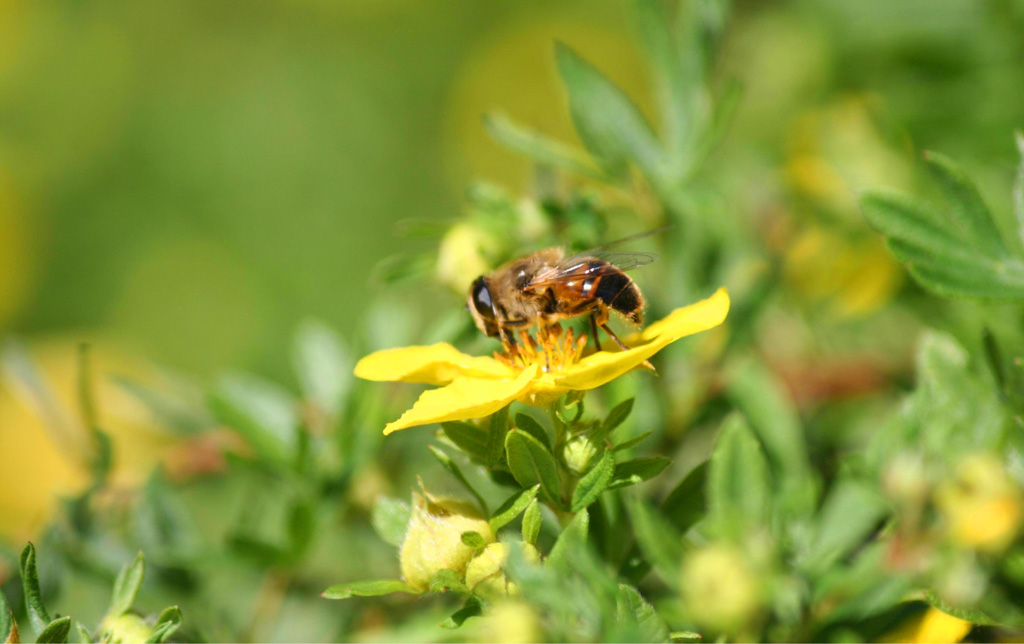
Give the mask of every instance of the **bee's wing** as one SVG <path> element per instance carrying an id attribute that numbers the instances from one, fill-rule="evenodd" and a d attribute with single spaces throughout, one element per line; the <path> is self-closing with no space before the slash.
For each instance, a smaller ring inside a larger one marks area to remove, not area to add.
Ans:
<path id="1" fill-rule="evenodd" d="M 547 287 L 599 276 L 620 271 L 627 271 L 649 264 L 657 259 L 657 254 L 641 252 L 615 252 L 596 249 L 567 257 L 554 266 L 538 272 L 530 282 L 527 288 L 541 290 Z"/>

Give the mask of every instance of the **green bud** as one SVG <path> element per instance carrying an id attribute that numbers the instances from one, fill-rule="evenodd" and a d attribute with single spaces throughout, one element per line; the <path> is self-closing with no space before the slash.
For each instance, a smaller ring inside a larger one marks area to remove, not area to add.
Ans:
<path id="1" fill-rule="evenodd" d="M 563 448 L 563 458 L 566 465 L 575 475 L 581 475 L 587 471 L 595 459 L 602 452 L 602 446 L 598 445 L 590 434 L 582 434 L 569 440 Z"/>
<path id="2" fill-rule="evenodd" d="M 126 613 L 116 617 L 108 617 L 104 619 L 101 625 L 102 640 L 114 644 L 124 644 L 146 642 L 154 632 L 154 627 L 141 617 L 130 613 Z"/>
<path id="3" fill-rule="evenodd" d="M 451 569 L 463 575 L 475 549 L 463 543 L 461 536 L 464 532 L 477 532 L 488 544 L 495 540 L 489 524 L 471 504 L 455 499 L 424 496 L 414 493 L 412 511 L 406 535 L 400 551 L 401 570 L 406 583 L 418 590 L 426 590 L 432 577 L 442 569 Z"/>
<path id="4" fill-rule="evenodd" d="M 507 561 L 509 552 L 509 545 L 504 543 L 492 543 L 479 553 L 467 566 L 465 579 L 468 587 L 482 597 L 490 599 L 518 595 L 518 589 L 514 583 L 508 579 L 504 572 L 504 567 Z M 539 563 L 540 555 L 536 548 L 530 544 L 523 542 L 515 542 L 525 560 L 531 563 Z"/>

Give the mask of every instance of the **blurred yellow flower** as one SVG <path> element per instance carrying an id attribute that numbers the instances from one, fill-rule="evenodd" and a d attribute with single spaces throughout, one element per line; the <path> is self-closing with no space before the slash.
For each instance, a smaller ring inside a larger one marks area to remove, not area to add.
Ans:
<path id="1" fill-rule="evenodd" d="M 630 371 L 676 340 L 719 326 L 725 319 L 731 303 L 724 287 L 706 300 L 676 310 L 624 341 L 630 348 L 624 351 L 604 350 L 579 358 L 580 345 L 569 337 L 562 339 L 554 352 L 532 353 L 525 347 L 526 364 L 514 364 L 494 358 L 469 356 L 444 343 L 427 346 L 415 346 L 378 351 L 360 360 L 355 367 L 355 375 L 366 380 L 423 383 L 444 386 L 423 393 L 411 409 L 383 429 L 385 434 L 414 426 L 489 416 L 515 400 L 530 404 L 545 404 L 570 391 L 596 388 Z M 543 370 L 545 357 L 551 369 Z"/>
<path id="2" fill-rule="evenodd" d="M 960 642 L 968 633 L 972 627 L 971 623 L 965 621 L 944 613 L 933 607 L 929 607 L 926 612 L 919 616 L 911 618 L 881 640 L 885 642 L 916 643 L 922 644 L 954 642 Z"/>
<path id="3" fill-rule="evenodd" d="M 438 280 L 463 294 L 476 276 L 486 273 L 492 268 L 491 258 L 497 249 L 496 239 L 481 227 L 467 222 L 461 222 L 449 229 L 440 242 L 436 272 Z"/>
<path id="4" fill-rule="evenodd" d="M 32 344 L 30 350 L 40 374 L 50 388 L 64 431 L 55 431 L 53 419 L 46 417 L 26 393 L 8 377 L 0 378 L 0 453 L 3 457 L 0 473 L 0 538 L 20 542 L 34 537 L 59 505 L 60 497 L 80 492 L 90 481 L 82 449 L 87 443 L 85 431 L 78 418 L 77 373 L 78 339 L 60 338 Z M 110 380 L 109 375 L 121 375 L 146 382 L 148 371 L 138 360 L 100 340 L 92 344 L 96 405 L 102 427 L 112 438 L 114 457 L 111 483 L 116 486 L 136 486 L 178 442 L 156 428 L 149 411 L 137 400 Z"/>
<path id="5" fill-rule="evenodd" d="M 712 545 L 693 551 L 684 561 L 680 578 L 684 605 L 692 620 L 700 626 L 717 632 L 733 634 L 745 632 L 761 610 L 763 601 L 761 584 L 754 570 L 742 552 L 732 546 L 720 545 Z"/>
<path id="6" fill-rule="evenodd" d="M 978 454 L 966 457 L 957 468 L 955 479 L 944 484 L 936 491 L 936 503 L 946 520 L 950 536 L 955 543 L 964 547 L 990 551 L 1000 551 L 1008 545 L 1018 533 L 1024 511 L 1024 500 L 1021 489 L 1010 479 L 1002 463 L 997 457 L 987 454 Z"/>

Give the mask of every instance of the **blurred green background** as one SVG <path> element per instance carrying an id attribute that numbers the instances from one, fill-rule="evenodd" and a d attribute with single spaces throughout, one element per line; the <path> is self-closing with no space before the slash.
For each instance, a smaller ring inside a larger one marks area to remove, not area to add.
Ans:
<path id="1" fill-rule="evenodd" d="M 367 313 L 400 300 L 418 315 L 407 323 L 415 330 L 462 306 L 462 297 L 437 284 L 391 289 L 382 302 L 373 268 L 386 257 L 431 250 L 432 242 L 403 234 L 403 220 L 454 221 L 467 208 L 466 191 L 476 181 L 494 182 L 516 199 L 536 190 L 535 169 L 488 138 L 480 117 L 495 108 L 557 139 L 576 140 L 552 56 L 555 41 L 565 41 L 629 92 L 650 113 L 654 100 L 628 3 L 615 1 L 342 0 L 96 1 L 0 0 L 0 335 L 24 339 L 67 408 L 74 408 L 75 345 L 94 341 L 102 370 L 141 376 L 155 363 L 204 382 L 227 370 L 249 370 L 297 388 L 287 348 L 301 321 L 316 317 L 351 338 L 382 318 Z M 735 1 L 713 79 L 740 81 L 744 94 L 728 136 L 709 162 L 698 189 L 715 194 L 722 216 L 758 237 L 783 268 L 785 298 L 757 330 L 761 346 L 804 412 L 854 418 L 842 431 L 874 431 L 873 401 L 844 408 L 845 397 L 874 391 L 885 407 L 895 398 L 887 387 L 910 380 L 912 349 L 930 306 L 860 216 L 857 193 L 868 187 L 927 192 L 917 164 L 918 150 L 939 150 L 964 164 L 1008 229 L 1010 185 L 1019 160 L 1011 133 L 1024 126 L 1024 0 L 810 0 L 771 3 Z M 82 489 L 87 479 L 22 395 L 0 383 L 0 454 L 32 450 L 33 459 L 7 463 L 0 477 L 0 535 L 13 544 L 35 535 L 54 510 L 57 494 Z M 138 484 L 159 460 L 201 472 L 195 452 L 175 455 L 174 442 L 123 391 L 104 385 L 98 393 L 104 421 L 125 457 L 117 465 L 117 482 Z M 374 469 L 361 482 L 362 506 L 389 482 Z M 308 608 L 309 587 L 290 598 L 290 623 L 301 622 Z M 220 525 L 216 509 L 199 504 L 204 525 Z M 327 631 L 289 631 L 274 638 L 321 637 Z M 421 451 L 426 433 L 392 449 Z M 364 567 L 373 568 L 392 553 L 378 550 Z M 403 485 L 417 473 L 401 470 Z M 812 448 L 831 439 L 814 435 Z"/>

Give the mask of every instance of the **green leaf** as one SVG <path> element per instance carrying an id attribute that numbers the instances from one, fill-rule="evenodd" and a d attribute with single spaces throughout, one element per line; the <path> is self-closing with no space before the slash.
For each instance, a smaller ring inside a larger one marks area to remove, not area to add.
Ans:
<path id="1" fill-rule="evenodd" d="M 584 152 L 564 143 L 547 137 L 540 133 L 516 123 L 503 114 L 491 113 L 484 116 L 484 126 L 492 137 L 500 144 L 531 159 L 539 164 L 552 166 L 578 175 L 598 180 L 604 179 L 604 175 L 590 160 Z"/>
<path id="2" fill-rule="evenodd" d="M 34 628 L 40 630 L 44 628 L 51 622 L 51 618 L 44 604 L 40 587 L 36 558 L 36 551 L 33 543 L 28 543 L 21 552 L 19 559 L 26 608 L 30 621 Z"/>
<path id="3" fill-rule="evenodd" d="M 674 631 L 669 634 L 669 640 L 674 643 L 698 643 L 703 641 L 703 636 L 699 633 L 692 631 Z"/>
<path id="4" fill-rule="evenodd" d="M 603 427 L 608 435 L 610 436 L 613 431 L 627 419 L 631 413 L 635 400 L 634 398 L 630 398 L 615 406 L 609 413 L 603 422 Z"/>
<path id="5" fill-rule="evenodd" d="M 512 495 L 496 510 L 494 515 L 490 519 L 489 523 L 492 531 L 496 533 L 500 529 L 512 521 L 532 503 L 538 494 L 540 487 L 539 483 L 529 488 L 517 492 Z"/>
<path id="6" fill-rule="evenodd" d="M 440 624 L 442 628 L 453 629 L 461 627 L 464 622 L 471 617 L 482 615 L 483 609 L 483 605 L 480 599 L 473 597 L 468 597 L 463 607 L 454 613 Z"/>
<path id="7" fill-rule="evenodd" d="M 739 414 L 734 414 L 725 419 L 710 460 L 708 479 L 708 497 L 710 514 L 725 534 L 734 538 L 742 538 L 753 529 L 766 524 L 770 500 L 769 492 L 770 488 L 766 461 L 760 445 L 744 419 Z"/>
<path id="8" fill-rule="evenodd" d="M 14 627 L 14 617 L 2 589 L 0 589 L 0 641 L 9 641 L 9 636 Z"/>
<path id="9" fill-rule="evenodd" d="M 542 525 L 542 515 L 540 505 L 534 498 L 529 504 L 523 514 L 522 529 L 522 537 L 525 542 L 535 545 Z"/>
<path id="10" fill-rule="evenodd" d="M 520 430 L 512 430 L 507 434 L 506 443 L 509 469 L 520 485 L 526 488 L 541 484 L 541 496 L 551 503 L 560 504 L 559 491 L 560 485 L 556 461 L 549 451 L 534 437 Z"/>
<path id="11" fill-rule="evenodd" d="M 696 523 L 705 516 L 707 509 L 706 485 L 708 469 L 708 460 L 693 469 L 665 498 L 660 507 L 662 516 L 666 519 L 677 529 L 684 534 Z"/>
<path id="12" fill-rule="evenodd" d="M 471 484 L 465 476 L 457 464 L 446 454 L 439 449 L 431 445 L 428 445 L 429 450 L 442 465 L 447 470 L 464 486 L 472 495 L 476 500 L 485 515 L 488 513 L 488 507 L 484 499 Z"/>
<path id="13" fill-rule="evenodd" d="M 471 423 L 459 421 L 441 423 L 442 429 L 447 437 L 459 448 L 475 460 L 481 463 L 488 463 L 488 431 Z"/>
<path id="14" fill-rule="evenodd" d="M 653 180 L 658 180 L 662 154 L 657 140 L 650 126 L 632 101 L 613 83 L 598 70 L 560 42 L 556 48 L 556 63 L 561 78 L 568 92 L 572 119 L 579 137 L 601 166 L 611 175 L 621 177 L 625 175 L 628 164 L 632 162 Z"/>
<path id="15" fill-rule="evenodd" d="M 531 416 L 521 413 L 516 413 L 514 424 L 515 428 L 526 432 L 535 438 L 544 445 L 547 450 L 551 451 L 551 441 L 549 435 L 542 425 Z"/>
<path id="16" fill-rule="evenodd" d="M 554 568 L 569 571 L 569 551 L 583 548 L 587 541 L 589 526 L 589 514 L 585 508 L 577 513 L 565 527 L 552 548 L 548 557 L 545 561 L 545 565 Z"/>
<path id="17" fill-rule="evenodd" d="M 643 457 L 615 464 L 613 477 L 608 489 L 614 489 L 637 484 L 650 479 L 664 471 L 671 463 L 671 459 L 660 457 Z"/>
<path id="18" fill-rule="evenodd" d="M 649 563 L 661 574 L 664 580 L 670 584 L 676 584 L 683 553 L 682 535 L 667 521 L 645 503 L 642 499 L 634 498 L 625 504 L 632 528 L 640 550 Z"/>
<path id="19" fill-rule="evenodd" d="M 129 377 L 117 375 L 110 378 L 113 383 L 145 406 L 157 422 L 183 435 L 195 435 L 213 426 L 214 422 L 199 402 L 191 404 L 180 395 L 169 394 L 165 387 L 150 387 Z"/>
<path id="20" fill-rule="evenodd" d="M 181 626 L 183 619 L 181 612 L 178 606 L 171 606 L 163 610 L 158 617 L 155 627 L 146 644 L 161 644 L 169 639 L 178 629 Z"/>
<path id="21" fill-rule="evenodd" d="M 66 642 L 70 631 L 72 618 L 69 616 L 59 618 L 55 619 L 48 623 L 38 636 L 36 640 L 37 643 L 51 643 L 62 644 Z"/>
<path id="22" fill-rule="evenodd" d="M 317 321 L 306 321 L 298 328 L 292 354 L 292 362 L 303 392 L 308 399 L 333 417 L 338 413 L 353 384 L 353 360 L 349 351 L 338 335 L 324 323 Z"/>
<path id="23" fill-rule="evenodd" d="M 1024 628 L 1024 613 L 1018 604 L 1003 595 L 998 588 L 990 588 L 975 605 L 968 607 L 958 606 L 946 601 L 932 591 L 926 591 L 924 598 L 929 604 L 945 613 L 977 625 L 995 625 L 1016 628 Z"/>
<path id="24" fill-rule="evenodd" d="M 490 416 L 487 440 L 487 458 L 486 463 L 489 467 L 493 468 L 501 464 L 506 446 L 506 436 L 509 429 L 509 406 L 507 406 Z"/>
<path id="25" fill-rule="evenodd" d="M 80 622 L 76 621 L 75 626 L 79 636 L 79 641 L 84 644 L 88 644 L 96 640 L 86 627 L 81 624 Z"/>
<path id="26" fill-rule="evenodd" d="M 621 625 L 635 625 L 638 629 L 637 633 L 639 641 L 650 642 L 665 642 L 669 636 L 669 630 L 667 624 L 657 613 L 651 604 L 644 599 L 636 588 L 627 584 L 619 584 L 616 596 L 616 621 Z"/>
<path id="27" fill-rule="evenodd" d="M 132 606 L 141 587 L 145 572 L 145 561 L 144 554 L 140 551 L 132 562 L 122 567 L 115 580 L 110 604 L 107 613 L 108 617 L 118 617 L 126 613 Z"/>
<path id="28" fill-rule="evenodd" d="M 357 596 L 363 597 L 387 595 L 395 593 L 422 594 L 400 580 L 373 580 L 344 584 L 333 585 L 323 592 L 321 596 L 330 599 L 345 599 Z"/>
<path id="29" fill-rule="evenodd" d="M 390 497 L 380 496 L 374 501 L 371 512 L 371 523 L 378 536 L 387 543 L 395 547 L 400 547 L 405 537 L 411 515 L 411 506 L 404 501 Z"/>
<path id="30" fill-rule="evenodd" d="M 570 510 L 575 512 L 592 504 L 610 484 L 616 471 L 614 455 L 610 449 L 605 449 L 600 459 L 578 482 L 571 501 Z"/>
<path id="31" fill-rule="evenodd" d="M 478 532 L 472 531 L 469 531 L 461 533 L 460 538 L 463 544 L 474 549 L 479 549 L 483 548 L 487 545 L 487 541 Z"/>
<path id="32" fill-rule="evenodd" d="M 298 435 L 298 421 L 295 410 L 295 403 L 287 393 L 275 385 L 252 376 L 239 374 L 223 378 L 210 400 L 210 407 L 220 421 L 236 430 L 246 441 L 261 459 L 280 467 L 288 467 L 295 452 Z"/>
<path id="33" fill-rule="evenodd" d="M 1024 296 L 1024 261 L 1009 254 L 999 237 L 995 225 L 975 189 L 962 172 L 945 157 L 932 155 L 928 158 L 931 169 L 939 176 L 951 203 L 950 216 L 945 217 L 905 196 L 877 192 L 867 193 L 861 200 L 862 210 L 869 223 L 886 237 L 890 249 L 922 285 L 942 295 L 996 298 L 1019 298 Z"/>
<path id="34" fill-rule="evenodd" d="M 654 431 L 648 431 L 619 443 L 612 446 L 612 451 L 617 452 L 631 448 L 637 445 L 652 435 Z"/>
<path id="35" fill-rule="evenodd" d="M 1015 142 L 1021 159 L 1018 168 L 1013 190 L 1014 212 L 1017 224 L 1018 231 L 1018 237 L 1023 245 L 1024 243 L 1024 135 L 1019 131 L 1015 133 Z"/>
<path id="36" fill-rule="evenodd" d="M 289 509 L 287 518 L 288 540 L 290 553 L 293 558 L 300 558 L 307 550 L 316 532 L 316 515 L 312 502 L 304 498 L 298 498 Z"/>
<path id="37" fill-rule="evenodd" d="M 811 469 L 801 422 L 794 405 L 777 377 L 759 361 L 751 359 L 733 363 L 728 370 L 728 396 L 743 413 L 763 447 L 768 458 L 775 481 L 779 482 L 781 501 L 786 509 L 797 515 L 809 516 L 817 505 L 818 483 Z"/>
<path id="38" fill-rule="evenodd" d="M 442 593 L 450 591 L 466 595 L 471 594 L 470 590 L 463 582 L 461 577 L 456 571 L 449 569 L 443 569 L 434 574 L 429 583 L 429 591 L 433 593 Z"/>
<path id="39" fill-rule="evenodd" d="M 817 573 L 822 573 L 856 548 L 873 533 L 876 526 L 889 511 L 885 500 L 872 488 L 861 482 L 845 480 L 837 483 L 827 497 L 817 520 L 816 532 L 807 557 L 807 568 Z"/>

